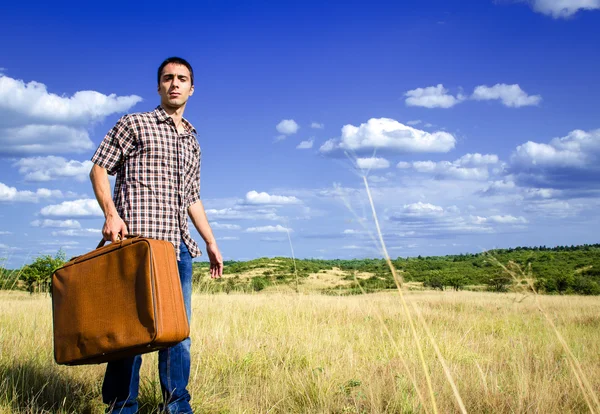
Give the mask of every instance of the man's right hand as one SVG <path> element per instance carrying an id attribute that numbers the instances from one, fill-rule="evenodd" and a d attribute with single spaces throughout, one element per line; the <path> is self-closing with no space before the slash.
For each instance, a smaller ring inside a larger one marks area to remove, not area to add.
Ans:
<path id="1" fill-rule="evenodd" d="M 116 215 L 107 215 L 102 231 L 103 236 L 105 240 L 110 241 L 114 243 L 120 240 L 124 240 L 125 237 L 128 233 L 127 227 L 125 223 L 120 216 Z"/>

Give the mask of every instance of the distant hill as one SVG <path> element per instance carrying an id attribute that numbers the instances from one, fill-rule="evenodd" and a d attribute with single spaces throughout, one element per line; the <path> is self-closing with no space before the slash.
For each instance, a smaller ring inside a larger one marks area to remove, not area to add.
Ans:
<path id="1" fill-rule="evenodd" d="M 541 293 L 600 295 L 600 244 L 589 245 L 548 247 L 521 247 L 491 250 L 483 253 L 403 258 L 395 258 L 392 262 L 402 280 L 412 289 L 461 289 L 505 291 L 511 289 L 526 288 L 530 283 Z M 349 294 L 394 289 L 395 284 L 390 270 L 384 259 L 327 260 L 303 259 L 294 261 L 290 258 L 278 257 L 274 258 L 263 258 L 242 262 L 233 261 L 225 262 L 223 280 L 211 280 L 208 276 L 208 262 L 194 262 L 194 281 L 196 288 L 208 292 L 279 290 L 292 290 L 318 292 L 329 294 Z"/>

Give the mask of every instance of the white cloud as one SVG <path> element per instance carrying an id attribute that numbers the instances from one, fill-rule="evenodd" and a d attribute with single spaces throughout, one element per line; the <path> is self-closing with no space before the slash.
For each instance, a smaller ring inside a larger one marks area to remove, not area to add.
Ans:
<path id="1" fill-rule="evenodd" d="M 9 235 L 13 234 L 12 232 L 8 231 L 0 231 L 0 235 Z"/>
<path id="2" fill-rule="evenodd" d="M 102 236 L 101 229 L 87 229 L 73 229 L 54 231 L 51 233 L 53 237 L 60 236 L 79 237 Z"/>
<path id="3" fill-rule="evenodd" d="M 530 141 L 517 147 L 510 159 L 510 170 L 518 184 L 539 188 L 572 188 L 586 186 L 595 189 L 600 178 L 600 129 L 590 131 L 574 130 L 564 137 L 552 139 L 548 144 Z"/>
<path id="4" fill-rule="evenodd" d="M 559 197 L 561 195 L 561 191 L 553 189 L 547 188 L 526 188 L 525 191 L 525 197 L 528 199 L 534 199 L 541 200 L 555 198 Z"/>
<path id="5" fill-rule="evenodd" d="M 63 193 L 59 190 L 52 190 L 41 188 L 35 191 L 36 192 L 25 190 L 19 190 L 14 187 L 10 187 L 0 182 L 0 201 L 13 202 L 37 202 L 41 199 L 54 198 L 63 198 Z"/>
<path id="6" fill-rule="evenodd" d="M 382 169 L 389 168 L 390 164 L 388 160 L 381 158 L 372 157 L 370 158 L 358 158 L 356 160 L 358 168 L 363 169 Z"/>
<path id="7" fill-rule="evenodd" d="M 337 145 L 337 140 L 335 139 L 329 139 L 320 147 L 319 151 L 323 153 L 327 153 L 332 151 L 336 149 Z"/>
<path id="8" fill-rule="evenodd" d="M 420 120 L 410 120 L 412 121 L 407 121 L 406 124 L 409 125 L 413 126 L 422 123 L 422 121 Z"/>
<path id="9" fill-rule="evenodd" d="M 7 154 L 27 154 L 60 153 L 82 152 L 93 149 L 94 145 L 90 139 L 88 132 L 84 129 L 61 125 L 25 125 L 25 126 L 6 128 L 0 128 L 0 153 Z"/>
<path id="10" fill-rule="evenodd" d="M 501 224 L 524 224 L 528 223 L 528 220 L 521 216 L 517 217 L 510 215 L 493 215 L 489 217 L 471 216 L 472 222 L 476 224 L 492 223 Z"/>
<path id="11" fill-rule="evenodd" d="M 66 201 L 56 205 L 50 205 L 41 209 L 40 214 L 45 217 L 49 216 L 52 217 L 103 217 L 102 210 L 95 199 L 78 199 L 80 200 Z"/>
<path id="12" fill-rule="evenodd" d="M 365 231 L 361 230 L 349 229 L 345 229 L 342 233 L 342 234 L 349 235 L 364 235 L 365 233 Z"/>
<path id="13" fill-rule="evenodd" d="M 71 97 L 60 96 L 49 92 L 44 84 L 34 81 L 28 83 L 5 76 L 0 76 L 0 126 L 6 126 L 28 124 L 85 126 L 92 122 L 99 121 L 112 114 L 125 112 L 137 103 L 141 102 L 142 98 L 134 95 L 128 96 L 107 95 L 94 91 L 78 91 Z"/>
<path id="14" fill-rule="evenodd" d="M 600 0 L 529 0 L 529 2 L 534 11 L 551 16 L 556 19 L 561 18 L 567 18 L 575 14 L 580 10 L 595 10 L 600 9 Z"/>
<path id="15" fill-rule="evenodd" d="M 225 237 L 221 237 L 217 238 L 217 240 L 222 241 L 234 241 L 239 240 L 239 237 L 235 236 L 223 236 Z"/>
<path id="16" fill-rule="evenodd" d="M 56 228 L 81 229 L 81 224 L 76 220 L 69 219 L 67 220 L 59 220 L 46 219 L 42 220 L 35 220 L 30 223 L 31 226 L 36 227 L 49 228 L 47 227 Z"/>
<path id="17" fill-rule="evenodd" d="M 333 198 L 344 198 L 361 194 L 361 191 L 357 189 L 349 187 L 343 187 L 338 183 L 334 183 L 332 188 L 327 188 L 316 191 L 316 195 L 320 197 Z"/>
<path id="18" fill-rule="evenodd" d="M 23 158 L 12 165 L 19 168 L 19 173 L 24 175 L 25 180 L 30 181 L 48 181 L 60 178 L 73 178 L 81 182 L 87 180 L 90 171 L 93 165 L 93 162 L 87 160 L 82 162 L 74 160 L 67 161 L 64 157 L 49 156 L 45 157 L 39 157 Z"/>
<path id="19" fill-rule="evenodd" d="M 40 245 L 47 246 L 77 246 L 81 243 L 77 241 L 68 241 L 54 240 L 52 241 L 42 241 L 41 240 Z"/>
<path id="20" fill-rule="evenodd" d="M 287 238 L 279 237 L 265 236 L 260 238 L 260 241 L 271 242 L 276 242 L 280 243 L 283 242 L 287 242 Z"/>
<path id="21" fill-rule="evenodd" d="M 372 118 L 366 123 L 356 126 L 349 124 L 342 127 L 342 135 L 339 140 L 333 139 L 323 144 L 320 149 L 320 153 L 328 153 L 337 149 L 355 151 L 370 151 L 376 149 L 384 149 L 410 153 L 415 152 L 447 152 L 454 148 L 456 140 L 451 134 L 441 131 L 431 133 L 410 127 L 388 118 Z"/>
<path id="22" fill-rule="evenodd" d="M 0 243 L 0 250 L 5 251 L 10 251 L 12 252 L 21 251 L 24 249 L 19 247 L 14 246 L 10 246 L 6 244 L 2 243 Z"/>
<path id="23" fill-rule="evenodd" d="M 575 167 L 584 166 L 586 154 L 582 153 L 579 148 L 561 148 L 551 144 L 538 143 L 530 141 L 517 147 L 512 157 L 512 161 L 521 165 L 538 166 L 542 167 L 547 166 L 566 167 L 570 166 Z"/>
<path id="24" fill-rule="evenodd" d="M 577 216 L 586 207 L 581 204 L 572 201 L 558 200 L 540 200 L 536 201 L 529 201 L 524 207 L 524 211 L 534 214 L 537 217 L 564 218 Z"/>
<path id="25" fill-rule="evenodd" d="M 404 205 L 404 210 L 406 214 L 417 216 L 438 216 L 443 214 L 444 210 L 441 206 L 437 206 L 429 203 L 418 202 L 416 203 L 408 204 Z"/>
<path id="26" fill-rule="evenodd" d="M 248 228 L 244 231 L 254 233 L 283 233 L 290 232 L 294 231 L 290 228 L 287 228 L 282 226 L 278 224 L 278 225 L 274 226 L 270 225 L 266 226 L 252 227 Z"/>
<path id="27" fill-rule="evenodd" d="M 501 100 L 505 106 L 510 107 L 535 106 L 539 104 L 543 98 L 539 95 L 530 96 L 522 90 L 518 84 L 506 85 L 508 84 L 497 84 L 491 87 L 483 85 L 477 86 L 473 92 L 472 99 L 477 100 Z"/>
<path id="28" fill-rule="evenodd" d="M 531 96 L 522 90 L 518 84 L 499 84 L 489 87 L 485 85 L 480 85 L 475 88 L 473 93 L 470 98 L 459 93 L 457 96 L 449 95 L 441 83 L 436 86 L 433 86 L 411 90 L 405 93 L 406 98 L 405 103 L 409 106 L 417 106 L 429 108 L 449 108 L 468 99 L 479 100 L 500 100 L 505 106 L 512 107 L 517 107 L 538 105 L 542 99 L 540 95 L 535 95 Z M 421 123 L 419 119 L 418 121 L 409 121 L 408 125 L 415 125 Z M 431 124 L 425 124 L 425 127 L 431 127 Z"/>
<path id="29" fill-rule="evenodd" d="M 33 81 L 28 83 L 0 74 L 0 154 L 38 154 L 84 152 L 94 148 L 86 128 L 112 114 L 124 112 L 142 100 L 136 95 L 127 96 L 106 95 L 93 91 L 78 91 L 72 97 L 60 96 L 48 92 L 44 84 Z"/>
<path id="30" fill-rule="evenodd" d="M 224 208 L 222 209 L 207 209 L 206 212 L 207 216 L 211 219 L 234 220 L 277 220 L 282 219 L 276 213 L 275 209 L 256 211 L 252 211 L 236 208 Z"/>
<path id="31" fill-rule="evenodd" d="M 299 149 L 309 149 L 313 147 L 314 138 L 309 140 L 303 141 L 298 144 L 296 148 Z"/>
<path id="32" fill-rule="evenodd" d="M 365 249 L 364 245 L 363 247 L 355 245 L 346 245 L 342 247 L 342 249 L 351 250 L 365 250 Z"/>
<path id="33" fill-rule="evenodd" d="M 448 90 L 444 88 L 442 84 L 438 84 L 437 86 L 432 86 L 424 88 L 419 88 L 407 91 L 405 94 L 407 97 L 405 101 L 406 105 L 411 106 L 416 106 L 430 108 L 449 108 L 463 101 L 465 98 L 461 93 L 456 96 L 457 97 L 447 94 Z"/>
<path id="34" fill-rule="evenodd" d="M 471 221 L 475 224 L 483 224 L 487 222 L 488 220 L 487 218 L 479 216 L 470 216 Z"/>
<path id="35" fill-rule="evenodd" d="M 212 229 L 223 230 L 240 230 L 241 228 L 239 225 L 222 223 L 216 222 L 210 222 L 210 225 Z"/>
<path id="36" fill-rule="evenodd" d="M 517 217 L 510 215 L 493 215 L 488 218 L 488 220 L 495 223 L 504 224 L 524 224 L 529 222 L 522 216 Z"/>
<path id="37" fill-rule="evenodd" d="M 445 161 L 435 162 L 431 161 L 401 162 L 397 163 L 397 168 L 403 169 L 407 169 L 411 168 L 420 173 L 434 174 L 436 178 L 441 179 L 478 180 L 486 180 L 489 176 L 488 166 L 499 163 L 498 156 L 491 154 L 484 155 L 477 153 L 474 154 L 467 154 L 460 158 L 452 162 Z"/>
<path id="38" fill-rule="evenodd" d="M 286 120 L 288 119 L 283 119 L 276 127 L 277 131 L 285 135 L 290 135 L 294 134 L 298 131 L 299 127 L 299 125 L 292 119 Z"/>
<path id="39" fill-rule="evenodd" d="M 565 137 L 552 139 L 549 144 L 538 143 L 530 141 L 517 147 L 511 158 L 511 162 L 517 165 L 531 167 L 535 166 L 544 167 L 593 167 L 600 154 L 600 129 L 587 132 L 580 130 L 575 130 L 571 132 Z"/>
<path id="40" fill-rule="evenodd" d="M 252 190 L 246 194 L 245 202 L 248 204 L 259 205 L 279 205 L 298 204 L 302 202 L 299 199 L 293 196 L 287 196 L 271 195 L 265 192 L 259 192 Z"/>
<path id="41" fill-rule="evenodd" d="M 499 160 L 497 155 L 493 154 L 487 154 L 483 155 L 478 153 L 468 153 L 454 162 L 457 164 L 463 166 L 479 166 L 492 164 L 496 164 Z"/>
<path id="42" fill-rule="evenodd" d="M 512 178 L 506 178 L 502 180 L 493 181 L 488 183 L 487 187 L 480 191 L 484 194 L 488 195 L 492 195 L 508 193 L 513 193 L 516 188 L 516 184 L 514 182 Z"/>
<path id="43" fill-rule="evenodd" d="M 387 177 L 375 175 L 369 175 L 368 178 L 369 181 L 375 183 L 385 183 L 389 181 L 389 180 Z"/>
<path id="44" fill-rule="evenodd" d="M 494 230 L 490 227 L 484 225 L 486 222 L 485 218 L 480 217 L 476 219 L 472 216 L 466 219 L 460 215 L 460 209 L 455 206 L 450 206 L 446 208 L 430 203 L 418 202 L 417 203 L 407 204 L 403 206 L 402 210 L 388 217 L 388 221 L 399 223 L 404 234 L 397 236 L 404 237 L 434 237 L 438 235 L 450 235 L 480 233 L 489 233 Z"/>
<path id="45" fill-rule="evenodd" d="M 311 124 L 311 128 L 316 129 L 322 129 L 324 128 L 324 124 L 322 123 L 312 122 Z"/>

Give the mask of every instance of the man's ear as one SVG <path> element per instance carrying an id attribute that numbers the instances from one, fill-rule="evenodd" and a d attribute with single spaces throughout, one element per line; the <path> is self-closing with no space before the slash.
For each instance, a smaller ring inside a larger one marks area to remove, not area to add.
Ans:
<path id="1" fill-rule="evenodd" d="M 190 94 L 188 95 L 192 96 L 194 91 L 194 86 L 192 85 L 190 90 Z"/>

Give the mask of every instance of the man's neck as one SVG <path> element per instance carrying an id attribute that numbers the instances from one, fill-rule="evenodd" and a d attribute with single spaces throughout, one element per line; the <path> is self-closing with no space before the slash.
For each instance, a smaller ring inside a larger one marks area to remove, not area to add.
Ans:
<path id="1" fill-rule="evenodd" d="M 180 125 L 182 121 L 183 115 L 185 108 L 185 104 L 178 108 L 174 108 L 165 106 L 161 104 L 161 106 L 166 113 L 172 118 L 176 126 Z"/>

